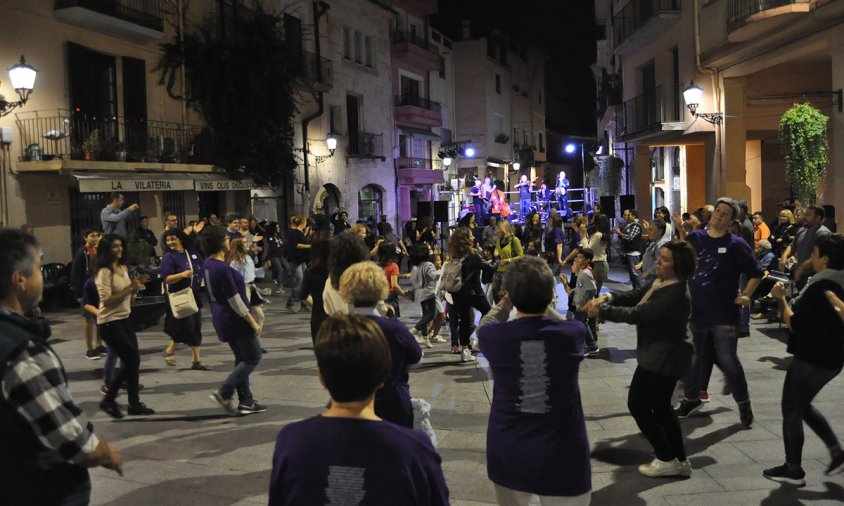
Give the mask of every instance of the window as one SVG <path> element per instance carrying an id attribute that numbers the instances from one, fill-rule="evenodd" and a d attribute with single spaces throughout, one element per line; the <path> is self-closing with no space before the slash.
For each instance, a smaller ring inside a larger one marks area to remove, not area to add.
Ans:
<path id="1" fill-rule="evenodd" d="M 354 54 L 354 62 L 361 64 L 364 62 L 363 57 L 363 35 L 359 32 L 355 31 L 354 36 L 355 49 Z"/>
<path id="2" fill-rule="evenodd" d="M 359 155 L 361 151 L 360 112 L 360 98 L 353 95 L 347 95 L 347 102 L 346 106 L 347 116 L 347 134 L 349 145 L 349 149 L 348 154 L 353 155 Z"/>
<path id="3" fill-rule="evenodd" d="M 495 112 L 493 115 L 494 133 L 496 136 L 501 135 L 507 135 L 507 129 L 505 129 L 504 120 L 504 116 Z"/>
<path id="4" fill-rule="evenodd" d="M 342 128 L 343 126 L 343 114 L 342 107 L 338 105 L 333 105 L 329 107 L 329 132 L 336 134 L 342 134 L 346 131 Z"/>
<path id="5" fill-rule="evenodd" d="M 171 213 L 176 215 L 181 225 L 186 226 L 187 224 L 185 216 L 185 191 L 166 191 L 162 193 L 162 210 L 167 213 Z"/>
<path id="6" fill-rule="evenodd" d="M 360 190 L 359 195 L 359 219 L 366 220 L 371 218 L 374 223 L 382 215 L 382 192 L 376 185 L 367 185 Z"/>
<path id="7" fill-rule="evenodd" d="M 375 41 L 374 37 L 366 35 L 349 27 L 344 27 L 344 52 L 343 50 L 344 59 L 363 65 L 370 68 L 375 68 Z"/>
<path id="8" fill-rule="evenodd" d="M 352 60 L 353 58 L 354 43 L 353 36 L 353 31 L 348 27 L 344 27 L 344 58 L 348 60 Z"/>
<path id="9" fill-rule="evenodd" d="M 500 75 L 496 73 L 495 76 L 495 90 L 497 94 L 501 94 L 501 77 Z"/>
<path id="10" fill-rule="evenodd" d="M 374 42 L 372 36 L 365 36 L 365 66 L 372 68 L 374 67 Z"/>

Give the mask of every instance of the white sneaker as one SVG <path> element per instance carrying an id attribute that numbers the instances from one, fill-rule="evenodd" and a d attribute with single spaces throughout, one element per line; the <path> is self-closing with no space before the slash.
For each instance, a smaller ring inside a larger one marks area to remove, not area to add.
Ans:
<path id="1" fill-rule="evenodd" d="M 683 466 L 676 458 L 670 461 L 662 461 L 655 457 L 652 462 L 648 464 L 639 465 L 639 472 L 644 475 L 649 477 L 670 476 L 690 476 L 691 468 L 688 464 L 688 475 L 684 474 Z"/>
<path id="2" fill-rule="evenodd" d="M 474 362 L 476 359 L 472 354 L 470 350 L 466 348 L 467 349 L 462 349 L 461 354 L 461 363 L 467 363 Z"/>
<path id="3" fill-rule="evenodd" d="M 439 334 L 434 336 L 430 339 L 435 343 L 442 343 L 449 342 L 449 340 Z"/>
<path id="4" fill-rule="evenodd" d="M 417 342 L 421 345 L 420 346 L 427 348 L 432 348 L 433 346 L 428 336 L 427 335 L 422 337 L 418 339 L 417 338 Z"/>
<path id="5" fill-rule="evenodd" d="M 680 471 L 679 475 L 682 476 L 687 477 L 691 477 L 692 473 L 692 468 L 690 462 L 687 460 L 685 460 L 680 462 Z"/>

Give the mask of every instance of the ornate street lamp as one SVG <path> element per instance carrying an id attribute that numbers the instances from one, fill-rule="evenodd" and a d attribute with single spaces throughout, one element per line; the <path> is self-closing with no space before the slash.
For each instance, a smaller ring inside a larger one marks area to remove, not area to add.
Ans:
<path id="1" fill-rule="evenodd" d="M 6 116 L 13 110 L 18 107 L 23 106 L 27 101 L 33 89 L 37 71 L 26 63 L 23 55 L 21 55 L 19 63 L 9 69 L 9 76 L 11 84 L 21 100 L 14 102 L 9 102 L 4 99 L 0 100 L 0 116 Z"/>
<path id="2" fill-rule="evenodd" d="M 701 100 L 703 89 L 695 84 L 694 80 L 691 80 L 690 84 L 683 92 L 684 99 L 686 103 L 687 107 L 694 118 L 700 118 L 714 125 L 719 125 L 723 120 L 723 113 L 719 112 L 713 113 L 698 113 L 696 112 Z"/>

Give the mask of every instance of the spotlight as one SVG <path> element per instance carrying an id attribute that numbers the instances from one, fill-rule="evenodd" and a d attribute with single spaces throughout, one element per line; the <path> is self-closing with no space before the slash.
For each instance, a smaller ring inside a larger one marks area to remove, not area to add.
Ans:
<path id="1" fill-rule="evenodd" d="M 567 144 L 566 144 L 564 149 L 567 154 L 573 154 L 576 150 L 577 149 L 575 144 L 573 143 L 569 143 Z"/>
<path id="2" fill-rule="evenodd" d="M 474 147 L 468 145 L 465 149 L 464 154 L 465 152 L 465 157 L 469 158 L 473 158 L 475 155 L 475 151 Z"/>

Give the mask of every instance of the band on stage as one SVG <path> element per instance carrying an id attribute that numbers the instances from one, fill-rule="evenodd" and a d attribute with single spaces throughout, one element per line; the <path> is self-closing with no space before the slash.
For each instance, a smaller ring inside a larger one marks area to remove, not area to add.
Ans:
<path id="1" fill-rule="evenodd" d="M 556 208 L 561 215 L 567 216 L 571 213 L 568 204 L 568 190 L 570 183 L 566 177 L 565 172 L 561 170 L 556 177 L 552 188 L 538 178 L 532 182 L 529 177 L 523 174 L 512 190 L 519 192 L 519 209 L 517 220 L 524 223 L 531 212 L 538 212 L 542 217 L 542 221 L 546 221 L 551 208 Z M 487 176 L 483 180 L 476 178 L 469 192 L 470 200 L 464 204 L 464 211 L 461 215 L 467 212 L 474 212 L 476 216 L 476 222 L 483 225 L 491 215 L 499 219 L 512 219 L 517 217 L 511 215 L 511 209 L 504 192 L 491 177 Z"/>

